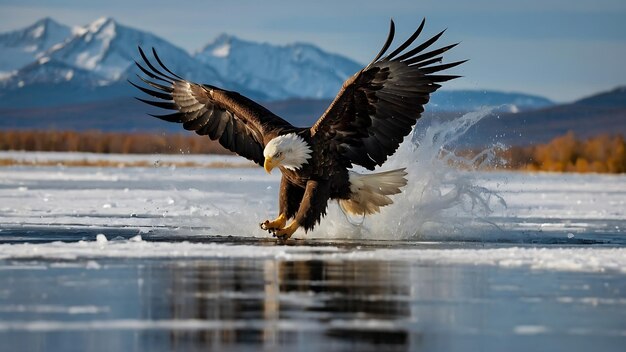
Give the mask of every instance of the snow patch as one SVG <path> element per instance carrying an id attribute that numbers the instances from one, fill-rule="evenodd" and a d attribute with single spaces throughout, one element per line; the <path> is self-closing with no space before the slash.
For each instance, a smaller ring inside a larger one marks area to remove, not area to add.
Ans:
<path id="1" fill-rule="evenodd" d="M 92 70 L 95 69 L 99 61 L 99 56 L 91 52 L 82 52 L 77 55 L 76 63 L 81 67 Z"/>
<path id="2" fill-rule="evenodd" d="M 64 47 L 65 42 L 61 42 L 63 43 L 58 43 L 52 46 L 51 47 L 49 50 L 51 53 L 60 49 Z"/>
<path id="3" fill-rule="evenodd" d="M 110 307 L 100 307 L 91 305 L 75 306 L 49 305 L 0 305 L 0 312 L 5 313 L 27 313 L 50 314 L 68 314 L 72 315 L 79 314 L 92 314 L 107 313 L 110 311 Z"/>
<path id="4" fill-rule="evenodd" d="M 18 72 L 16 71 L 8 71 L 6 72 L 0 72 L 0 81 L 7 80 L 12 77 Z"/>
<path id="5" fill-rule="evenodd" d="M 513 332 L 514 334 L 521 335 L 530 335 L 545 334 L 550 332 L 548 328 L 544 326 L 540 325 L 520 325 L 515 327 L 514 326 Z"/>
<path id="6" fill-rule="evenodd" d="M 82 35 L 88 31 L 88 28 L 81 26 L 74 26 L 70 28 L 72 36 L 78 36 Z"/>
<path id="7" fill-rule="evenodd" d="M 43 25 L 41 25 L 36 27 L 32 30 L 31 34 L 33 38 L 39 38 L 43 35 L 45 31 L 45 26 Z"/>
<path id="8" fill-rule="evenodd" d="M 105 17 L 101 17 L 96 20 L 87 26 L 86 29 L 91 32 L 97 32 L 106 24 L 112 22 L 111 18 Z"/>
<path id="9" fill-rule="evenodd" d="M 106 40 L 107 42 L 111 40 L 115 37 L 116 33 L 116 27 L 114 22 L 110 21 L 104 25 L 100 27 L 98 33 L 97 38 L 102 40 Z"/>
<path id="10" fill-rule="evenodd" d="M 231 49 L 231 47 L 230 43 L 226 43 L 213 49 L 211 52 L 213 56 L 223 58 L 228 57 Z"/>

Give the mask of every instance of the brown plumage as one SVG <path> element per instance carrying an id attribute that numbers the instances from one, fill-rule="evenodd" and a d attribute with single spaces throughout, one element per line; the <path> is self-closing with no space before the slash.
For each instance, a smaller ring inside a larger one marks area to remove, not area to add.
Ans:
<path id="1" fill-rule="evenodd" d="M 131 83 L 140 90 L 158 99 L 157 101 L 138 99 L 148 104 L 177 112 L 153 116 L 171 122 L 182 123 L 184 128 L 218 141 L 226 148 L 265 167 L 268 172 L 277 165 L 282 173 L 279 201 L 279 218 L 261 223 L 262 227 L 282 238 L 288 238 L 300 225 L 308 232 L 325 216 L 328 199 L 340 200 L 345 211 L 367 214 L 378 211 L 379 207 L 392 203 L 388 195 L 399 193 L 401 187 L 406 184 L 405 173 L 402 169 L 377 175 L 359 175 L 348 170 L 355 164 L 371 170 L 383 164 L 397 149 L 399 145 L 412 129 L 433 92 L 440 88 L 440 83 L 459 76 L 435 74 L 440 71 L 457 66 L 465 61 L 441 64 L 442 54 L 457 44 L 426 50 L 441 37 L 441 32 L 417 46 L 409 49 L 424 27 L 424 20 L 413 35 L 389 54 L 383 57 L 393 41 L 395 26 L 391 20 L 390 33 L 383 47 L 372 62 L 347 80 L 330 106 L 311 128 L 297 128 L 260 105 L 240 94 L 209 85 L 189 82 L 170 71 L 162 62 L 153 48 L 156 66 L 139 47 L 140 54 L 147 67 L 135 63 L 148 78 L 139 77 L 150 89 Z M 299 148 L 299 161 L 289 164 L 289 157 L 282 154 Z M 285 226 L 287 219 L 294 219 L 290 226 Z"/>

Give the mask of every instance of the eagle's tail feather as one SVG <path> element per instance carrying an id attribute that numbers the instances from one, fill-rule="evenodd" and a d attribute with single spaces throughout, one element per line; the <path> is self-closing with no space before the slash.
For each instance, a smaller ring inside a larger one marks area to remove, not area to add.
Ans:
<path id="1" fill-rule="evenodd" d="M 349 177 L 351 196 L 349 199 L 343 199 L 339 200 L 339 204 L 344 212 L 355 215 L 366 215 L 376 213 L 380 211 L 380 207 L 394 203 L 389 195 L 397 194 L 401 192 L 400 188 L 407 184 L 405 168 L 394 170 L 371 174 L 361 174 L 354 172 L 350 172 Z"/>

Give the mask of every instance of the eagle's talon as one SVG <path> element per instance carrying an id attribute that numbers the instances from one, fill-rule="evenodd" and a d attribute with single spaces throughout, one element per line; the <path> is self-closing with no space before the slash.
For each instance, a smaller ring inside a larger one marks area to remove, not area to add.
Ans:
<path id="1" fill-rule="evenodd" d="M 286 223 L 286 216 L 282 214 L 280 214 L 274 221 L 266 220 L 260 224 L 261 229 L 269 231 L 275 231 L 284 227 Z"/>
<path id="2" fill-rule="evenodd" d="M 282 241 L 284 241 L 290 238 L 293 234 L 299 227 L 299 224 L 295 221 L 293 221 L 290 225 L 284 228 L 278 229 L 276 229 L 273 236 L 276 237 Z"/>
<path id="3" fill-rule="evenodd" d="M 279 234 L 275 232 L 274 231 L 273 235 L 279 243 L 284 243 L 291 237 L 286 234 Z"/>

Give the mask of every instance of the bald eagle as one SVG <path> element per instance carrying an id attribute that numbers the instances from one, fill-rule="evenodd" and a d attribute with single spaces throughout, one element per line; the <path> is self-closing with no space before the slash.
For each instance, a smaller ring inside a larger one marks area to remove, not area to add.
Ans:
<path id="1" fill-rule="evenodd" d="M 355 164 L 370 170 L 382 165 L 411 131 L 433 92 L 440 88 L 440 83 L 460 76 L 437 74 L 441 71 L 454 67 L 465 61 L 443 64 L 441 55 L 459 43 L 428 51 L 429 47 L 439 39 L 445 30 L 420 44 L 410 48 L 423 29 L 425 19 L 407 40 L 383 58 L 393 40 L 395 27 L 392 19 L 388 36 L 381 50 L 367 66 L 346 80 L 333 102 L 311 128 L 295 127 L 259 104 L 237 93 L 210 85 L 191 82 L 175 74 L 165 66 L 153 48 L 153 62 L 139 47 L 139 52 L 146 66 L 135 62 L 138 67 L 148 78 L 137 75 L 149 88 L 129 82 L 144 93 L 160 99 L 156 101 L 137 98 L 142 102 L 175 112 L 162 115 L 151 115 L 169 122 L 182 123 L 183 128 L 219 141 L 222 146 L 262 166 L 269 173 L 276 167 L 282 172 L 279 195 L 279 212 L 276 219 L 262 222 L 260 227 L 285 241 L 301 226 L 306 231 L 312 230 L 325 214 L 329 200 L 337 200 L 346 213 L 364 215 L 378 212 L 382 207 L 393 203 L 389 196 L 400 192 L 407 182 L 405 169 L 368 174 L 361 174 L 351 170 Z"/>

